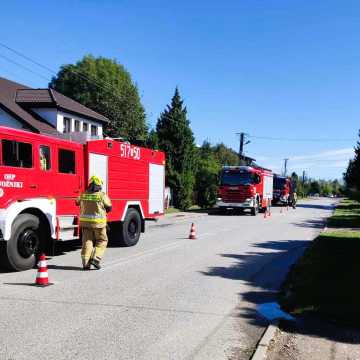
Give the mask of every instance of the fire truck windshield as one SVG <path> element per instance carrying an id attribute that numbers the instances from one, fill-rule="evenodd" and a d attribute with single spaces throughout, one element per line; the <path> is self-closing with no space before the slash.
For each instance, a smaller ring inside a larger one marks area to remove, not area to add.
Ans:
<path id="1" fill-rule="evenodd" d="M 242 185 L 248 185 L 253 184 L 255 183 L 253 174 L 249 172 L 228 171 L 223 171 L 220 181 L 221 185 L 227 185 L 231 186 Z"/>

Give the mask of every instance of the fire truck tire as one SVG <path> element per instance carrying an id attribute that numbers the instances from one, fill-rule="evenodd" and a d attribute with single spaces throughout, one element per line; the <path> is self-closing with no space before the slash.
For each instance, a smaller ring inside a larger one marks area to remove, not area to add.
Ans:
<path id="1" fill-rule="evenodd" d="M 139 240 L 140 235 L 141 231 L 141 218 L 139 212 L 133 208 L 128 208 L 126 215 L 121 227 L 121 245 L 128 247 L 136 245 Z"/>
<path id="2" fill-rule="evenodd" d="M 31 269 L 35 266 L 37 253 L 40 243 L 40 223 L 39 218 L 31 214 L 20 214 L 13 223 L 12 228 L 12 236 L 6 243 L 5 255 L 6 257 L 5 266 L 11 270 L 20 271 Z"/>

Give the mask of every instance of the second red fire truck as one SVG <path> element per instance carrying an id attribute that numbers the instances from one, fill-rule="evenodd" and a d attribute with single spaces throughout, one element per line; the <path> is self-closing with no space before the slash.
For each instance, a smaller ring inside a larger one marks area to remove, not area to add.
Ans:
<path id="1" fill-rule="evenodd" d="M 270 206 L 273 194 L 273 173 L 269 170 L 255 165 L 253 166 L 224 166 L 220 174 L 220 183 L 218 191 L 219 197 L 216 204 L 218 209 L 239 209 L 241 210 L 250 209 L 252 215 L 256 216 L 259 211 L 264 211 Z"/>
<path id="2" fill-rule="evenodd" d="M 89 178 L 93 175 L 99 175 L 104 181 L 103 189 L 112 200 L 113 208 L 108 217 L 110 228 L 110 236 L 125 246 L 131 246 L 137 244 L 141 232 L 145 232 L 145 220 L 157 218 L 164 213 L 165 156 L 163 152 L 151 150 L 113 139 L 91 140 L 81 143 L 4 127 L 0 128 L 0 265 L 16 270 L 30 269 L 35 265 L 37 252 L 52 240 L 58 241 L 79 238 L 79 210 L 74 201 L 85 189 Z"/>

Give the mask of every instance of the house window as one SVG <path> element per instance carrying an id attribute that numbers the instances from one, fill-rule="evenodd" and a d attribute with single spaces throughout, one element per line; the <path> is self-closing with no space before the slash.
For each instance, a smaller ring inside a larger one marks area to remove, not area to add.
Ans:
<path id="1" fill-rule="evenodd" d="M 97 136 L 98 134 L 98 130 L 97 126 L 93 125 L 91 125 L 91 136 Z"/>
<path id="2" fill-rule="evenodd" d="M 83 123 L 83 132 L 88 132 L 88 123 L 84 122 Z"/>
<path id="3" fill-rule="evenodd" d="M 69 150 L 59 149 L 58 160 L 58 171 L 61 173 L 71 174 L 75 174 L 75 152 Z"/>
<path id="4" fill-rule="evenodd" d="M 39 153 L 40 169 L 43 170 L 50 170 L 51 168 L 50 149 L 48 146 L 41 145 L 40 148 Z"/>
<path id="5" fill-rule="evenodd" d="M 80 122 L 79 120 L 75 120 L 74 123 L 74 130 L 75 132 L 79 132 L 80 130 Z"/>
<path id="6" fill-rule="evenodd" d="M 27 168 L 31 168 L 33 163 L 32 160 L 32 145 L 27 143 L 20 142 L 8 140 L 2 140 L 2 164 L 6 166 L 19 167 Z"/>
<path id="7" fill-rule="evenodd" d="M 63 133 L 67 133 L 71 132 L 71 118 L 64 117 L 63 122 Z"/>

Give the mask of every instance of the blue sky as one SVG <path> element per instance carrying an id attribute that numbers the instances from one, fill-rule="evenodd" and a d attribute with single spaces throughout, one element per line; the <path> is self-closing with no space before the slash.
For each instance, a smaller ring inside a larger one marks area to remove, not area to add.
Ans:
<path id="1" fill-rule="evenodd" d="M 155 125 L 157 117 L 172 97 L 175 86 L 178 86 L 188 108 L 189 117 L 198 145 L 207 140 L 213 143 L 222 142 L 238 150 L 238 139 L 235 133 L 242 131 L 254 136 L 278 138 L 332 139 L 337 141 L 284 141 L 252 138 L 246 148 L 247 154 L 256 157 L 259 163 L 279 171 L 285 158 L 289 158 L 289 169 L 301 173 L 303 169 L 313 178 L 331 178 L 340 177 L 352 155 L 359 127 L 360 97 L 360 3 L 356 1 L 253 0 L 197 1 L 184 0 L 180 2 L 135 0 L 111 1 L 82 0 L 49 2 L 12 0 L 3 3 L 0 15 L 1 31 L 0 41 L 55 70 L 63 64 L 72 63 L 89 53 L 117 59 L 129 70 L 138 85 L 150 125 Z M 31 73 L 9 62 L 3 56 L 20 63 L 50 79 L 50 74 L 0 47 L 0 75 L 36 88 L 48 85 L 46 79 Z"/>

